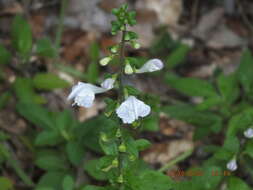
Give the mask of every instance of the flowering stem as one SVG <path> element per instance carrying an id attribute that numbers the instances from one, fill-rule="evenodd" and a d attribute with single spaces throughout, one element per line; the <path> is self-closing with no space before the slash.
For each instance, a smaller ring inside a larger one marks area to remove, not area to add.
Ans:
<path id="1" fill-rule="evenodd" d="M 119 83 L 119 92 L 118 101 L 121 102 L 124 100 L 124 87 L 123 83 L 124 69 L 125 53 L 124 54 L 125 48 L 125 36 L 126 32 L 124 29 L 122 32 L 122 36 L 120 44 L 120 49 L 119 60 L 120 66 Z M 123 166 L 123 154 L 125 153 L 119 152 L 118 160 L 119 162 L 118 170 L 119 172 L 119 176 L 120 178 L 123 177 L 123 170 L 122 172 Z M 119 190 L 124 189 L 123 184 L 120 180 L 119 186 Z M 120 136 L 118 146 L 120 146 L 122 142 L 122 138 Z M 119 131 L 120 129 L 122 125 L 119 125 Z"/>

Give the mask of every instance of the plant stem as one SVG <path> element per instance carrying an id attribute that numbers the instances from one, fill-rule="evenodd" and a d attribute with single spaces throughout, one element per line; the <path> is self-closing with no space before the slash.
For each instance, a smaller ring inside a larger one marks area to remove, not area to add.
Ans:
<path id="1" fill-rule="evenodd" d="M 191 149 L 183 153 L 175 159 L 171 161 L 157 171 L 162 172 L 163 172 L 167 170 L 173 166 L 174 165 L 180 162 L 188 157 L 192 154 L 193 150 L 194 149 Z"/>
<path id="2" fill-rule="evenodd" d="M 119 83 L 119 92 L 118 101 L 121 102 L 124 100 L 124 88 L 123 79 L 124 73 L 124 69 L 125 53 L 124 55 L 125 47 L 125 36 L 126 32 L 124 29 L 122 32 L 122 38 L 120 44 L 121 44 L 120 47 L 119 61 L 120 65 Z M 119 152 L 118 161 L 119 161 L 119 165 L 118 169 L 119 171 L 119 177 L 123 175 L 122 172 L 123 174 L 122 168 L 123 170 L 123 154 L 125 153 Z M 124 187 L 122 183 L 119 183 L 119 190 L 122 190 Z M 120 136 L 118 146 L 121 145 L 122 141 L 122 139 Z M 120 125 L 119 128 L 120 129 L 122 125 Z"/>
<path id="3" fill-rule="evenodd" d="M 61 4 L 60 15 L 59 23 L 56 34 L 55 42 L 55 46 L 58 53 L 57 54 L 59 57 L 59 50 L 61 42 L 63 30 L 64 28 L 64 23 L 65 13 L 68 1 L 69 0 L 62 0 Z"/>

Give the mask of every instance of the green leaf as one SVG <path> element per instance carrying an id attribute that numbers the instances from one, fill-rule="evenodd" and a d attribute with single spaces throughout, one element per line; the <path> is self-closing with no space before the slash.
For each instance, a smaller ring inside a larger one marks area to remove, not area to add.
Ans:
<path id="1" fill-rule="evenodd" d="M 9 101 L 10 97 L 11 97 L 11 93 L 7 91 L 8 92 L 4 92 L 4 93 L 0 95 L 0 110 L 4 108 Z"/>
<path id="2" fill-rule="evenodd" d="M 74 141 L 70 141 L 66 146 L 66 150 L 68 158 L 73 165 L 77 166 L 81 164 L 81 162 L 84 158 L 85 153 L 84 149 L 80 143 Z"/>
<path id="3" fill-rule="evenodd" d="M 17 108 L 18 113 L 28 120 L 33 124 L 40 127 L 45 129 L 49 129 L 54 130 L 55 126 L 54 121 L 48 110 L 39 105 L 28 103 L 19 103 L 16 108 Z"/>
<path id="4" fill-rule="evenodd" d="M 8 64 L 11 60 L 11 54 L 4 46 L 0 44 L 0 65 L 3 64 Z"/>
<path id="5" fill-rule="evenodd" d="M 211 190 L 216 189 L 220 182 L 222 178 L 223 172 L 219 167 L 213 166 L 205 166 L 204 169 L 199 169 L 200 171 L 204 171 L 203 175 L 197 176 L 193 176 L 192 179 L 192 183 L 197 185 L 196 186 L 200 189 L 205 190 Z"/>
<path id="6" fill-rule="evenodd" d="M 186 78 L 170 77 L 168 74 L 166 77 L 166 82 L 173 88 L 186 95 L 191 96 L 210 97 L 217 96 L 217 94 L 214 88 L 209 82 L 195 78 Z"/>
<path id="7" fill-rule="evenodd" d="M 50 189 L 55 190 L 62 189 L 62 181 L 65 175 L 64 173 L 60 172 L 47 172 L 40 178 L 38 183 L 35 189 L 36 190 L 48 190 Z"/>
<path id="8" fill-rule="evenodd" d="M 32 80 L 28 78 L 24 78 L 18 77 L 15 81 L 13 85 L 15 93 L 20 102 L 33 103 L 41 104 L 46 103 L 46 99 L 44 97 L 37 95 L 34 91 L 33 87 Z"/>
<path id="9" fill-rule="evenodd" d="M 144 118 L 142 122 L 142 129 L 146 131 L 152 131 L 154 132 L 159 130 L 159 119 L 158 115 L 151 115 L 151 116 Z"/>
<path id="10" fill-rule="evenodd" d="M 197 109 L 202 110 L 206 110 L 214 106 L 219 105 L 220 105 L 220 102 L 221 104 L 223 100 L 222 99 L 220 96 L 213 96 L 215 97 L 211 97 L 204 100 L 204 101 L 197 105 Z"/>
<path id="11" fill-rule="evenodd" d="M 241 60 L 241 63 L 237 71 L 237 76 L 244 89 L 247 92 L 245 93 L 249 93 L 251 90 L 253 82 L 253 74 L 252 76 L 253 70 L 253 58 L 250 50 L 248 49 L 246 49 L 243 53 Z"/>
<path id="12" fill-rule="evenodd" d="M 245 148 L 244 153 L 248 155 L 253 159 L 253 140 L 249 140 L 251 141 L 248 141 Z"/>
<path id="13" fill-rule="evenodd" d="M 231 119 L 229 121 L 228 128 L 226 134 L 227 137 L 231 136 L 235 136 L 239 131 L 242 132 L 253 123 L 253 109 L 251 108 L 249 109 L 247 109 L 240 113 L 231 117 Z"/>
<path id="14" fill-rule="evenodd" d="M 172 181 L 169 177 L 159 172 L 147 170 L 147 171 L 142 172 L 140 175 L 133 175 L 127 176 L 126 183 L 131 189 L 138 190 L 168 190 L 172 189 L 173 182 Z"/>
<path id="15" fill-rule="evenodd" d="M 150 147 L 151 145 L 151 144 L 148 140 L 144 139 L 139 139 L 135 141 L 135 144 L 138 150 L 141 151 L 146 149 Z"/>
<path id="16" fill-rule="evenodd" d="M 6 177 L 2 177 L 1 175 L 0 180 L 0 184 L 1 190 L 12 190 L 13 189 L 13 185 L 12 181 L 8 178 Z"/>
<path id="17" fill-rule="evenodd" d="M 63 139 L 60 135 L 60 134 L 55 131 L 51 130 L 46 130 L 42 132 L 38 134 L 38 135 L 35 140 L 35 145 L 39 146 L 43 146 L 48 145 L 53 146 L 58 144 L 62 142 L 63 140 Z"/>
<path id="18" fill-rule="evenodd" d="M 89 64 L 87 72 L 87 78 L 88 82 L 93 83 L 95 83 L 97 80 L 99 76 L 99 64 L 98 66 L 97 62 L 93 62 Z"/>
<path id="19" fill-rule="evenodd" d="M 90 185 L 89 185 L 85 187 L 80 190 L 109 190 L 107 188 L 103 187 L 96 186 Z"/>
<path id="20" fill-rule="evenodd" d="M 35 164 L 40 168 L 49 171 L 66 170 L 66 162 L 59 156 L 61 155 L 52 154 L 48 154 L 50 155 L 41 155 L 36 159 Z"/>
<path id="21" fill-rule="evenodd" d="M 228 189 L 231 190 L 251 190 L 251 188 L 241 179 L 237 177 L 233 177 L 235 176 L 231 177 L 228 179 Z"/>
<path id="22" fill-rule="evenodd" d="M 219 90 L 224 100 L 227 104 L 231 104 L 238 98 L 239 94 L 239 88 L 237 83 L 236 76 L 233 74 L 229 74 L 231 75 L 226 76 L 222 74 L 218 77 L 218 79 L 217 81 Z"/>
<path id="23" fill-rule="evenodd" d="M 32 33 L 31 28 L 28 22 L 22 17 L 18 15 L 14 18 L 14 20 L 12 24 L 11 32 L 12 36 L 13 44 L 16 49 L 21 55 L 26 56 L 31 52 L 32 48 Z"/>
<path id="24" fill-rule="evenodd" d="M 95 179 L 98 180 L 107 180 L 108 178 L 107 173 L 102 171 L 101 168 L 99 168 L 97 167 L 100 161 L 99 159 L 95 160 L 91 160 L 85 163 L 85 164 L 84 168 L 87 173 Z"/>
<path id="25" fill-rule="evenodd" d="M 69 175 L 66 175 L 63 179 L 63 185 L 62 183 L 63 189 L 64 190 L 73 190 L 74 189 L 75 183 L 73 177 Z"/>
<path id="26" fill-rule="evenodd" d="M 191 49 L 188 45 L 182 43 L 167 57 L 166 62 L 166 64 L 168 68 L 173 68 L 182 63 L 185 59 L 188 53 Z"/>
<path id="27" fill-rule="evenodd" d="M 46 38 L 42 38 L 44 39 L 41 39 L 37 41 L 36 50 L 37 54 L 44 57 L 54 58 L 55 57 L 57 53 L 55 48 L 54 48 L 52 43 L 50 39 Z"/>
<path id="28" fill-rule="evenodd" d="M 85 146 L 90 149 L 97 152 L 102 152 L 101 147 L 99 143 L 100 137 L 101 132 L 109 133 L 111 131 L 115 131 L 115 128 L 117 125 L 114 121 L 104 116 L 99 116 L 84 122 L 77 126 L 77 127 L 75 130 L 75 134 Z"/>
<path id="29" fill-rule="evenodd" d="M 44 90 L 50 90 L 58 88 L 64 88 L 69 87 L 70 84 L 66 81 L 58 77 L 58 76 L 51 73 L 39 73 L 38 75 L 37 73 L 33 79 L 33 84 L 37 89 Z"/>

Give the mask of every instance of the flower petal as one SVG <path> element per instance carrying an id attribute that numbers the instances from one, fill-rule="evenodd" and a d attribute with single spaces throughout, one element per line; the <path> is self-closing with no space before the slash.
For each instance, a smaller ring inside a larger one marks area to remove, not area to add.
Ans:
<path id="1" fill-rule="evenodd" d="M 67 99 L 70 100 L 76 97 L 77 95 L 83 88 L 86 83 L 78 82 L 78 84 L 73 86 L 72 89 L 72 90 Z"/>
<path id="2" fill-rule="evenodd" d="M 123 120 L 123 123 L 128 123 L 128 124 L 132 123 L 140 117 L 144 117 L 148 115 L 149 114 L 151 110 L 150 106 L 147 105 L 143 102 L 139 100 L 135 97 L 133 96 L 129 96 L 120 106 L 116 111 L 117 115 Z"/>
<path id="3" fill-rule="evenodd" d="M 79 107 L 80 106 L 87 108 L 91 107 L 93 104 L 93 102 L 95 98 L 95 94 L 92 90 L 86 89 L 84 89 L 75 97 L 74 102 L 74 106 L 76 103 Z"/>
<path id="4" fill-rule="evenodd" d="M 249 128 L 245 131 L 244 132 L 244 136 L 247 138 L 253 138 L 253 128 Z"/>
<path id="5" fill-rule="evenodd" d="M 101 87 L 108 90 L 112 89 L 114 86 L 114 84 L 115 80 L 111 78 L 109 78 L 107 79 L 101 83 Z"/>
<path id="6" fill-rule="evenodd" d="M 227 164 L 227 169 L 231 171 L 233 171 L 237 170 L 237 164 L 235 159 L 230 160 Z"/>
<path id="7" fill-rule="evenodd" d="M 136 73 L 154 72 L 155 71 L 161 70 L 164 66 L 163 62 L 159 59 L 152 59 L 148 61 L 141 67 L 142 68 L 136 70 Z"/>

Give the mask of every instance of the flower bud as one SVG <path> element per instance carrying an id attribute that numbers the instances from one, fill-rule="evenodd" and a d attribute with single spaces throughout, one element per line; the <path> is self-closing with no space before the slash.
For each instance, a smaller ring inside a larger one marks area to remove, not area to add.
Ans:
<path id="1" fill-rule="evenodd" d="M 253 138 L 253 128 L 249 128 L 245 131 L 244 132 L 244 136 L 247 138 Z"/>
<path id="2" fill-rule="evenodd" d="M 117 166 L 118 168 L 119 162 L 117 158 L 116 157 L 112 162 L 112 166 L 116 168 Z"/>
<path id="3" fill-rule="evenodd" d="M 227 169 L 231 171 L 233 171 L 237 170 L 237 166 L 236 159 L 234 159 L 230 160 L 227 164 Z"/>
<path id="4" fill-rule="evenodd" d="M 126 152 L 126 147 L 124 143 L 122 143 L 118 148 L 120 152 Z"/>
<path id="5" fill-rule="evenodd" d="M 142 46 L 137 42 L 133 41 L 131 44 L 133 48 L 138 49 Z"/>
<path id="6" fill-rule="evenodd" d="M 108 138 L 106 134 L 105 133 L 101 133 L 100 138 L 103 142 L 107 142 L 108 140 Z"/>
<path id="7" fill-rule="evenodd" d="M 106 57 L 102 59 L 101 59 L 99 63 L 101 64 L 99 65 L 105 66 L 113 59 L 110 57 Z"/>
<path id="8" fill-rule="evenodd" d="M 125 73 L 128 74 L 133 74 L 133 69 L 129 63 L 127 63 L 125 67 Z"/>

